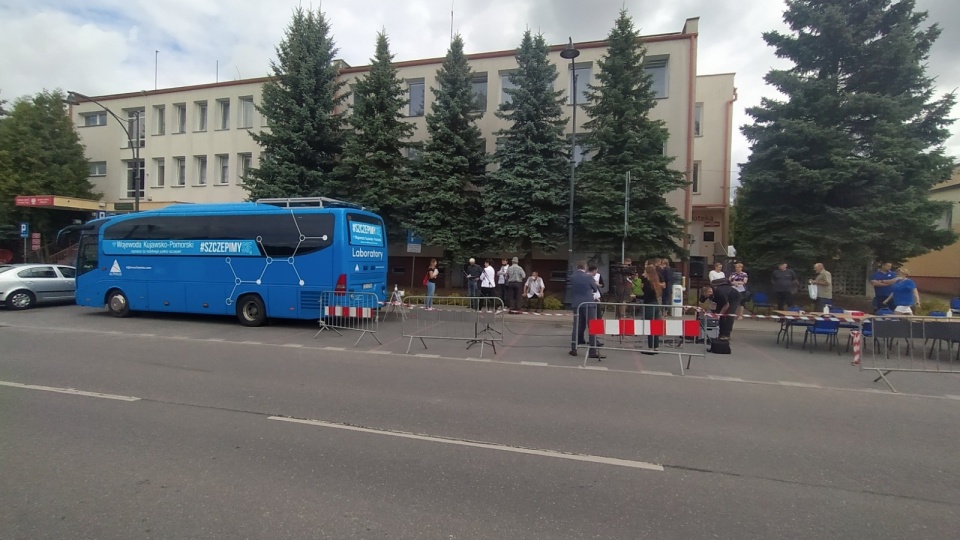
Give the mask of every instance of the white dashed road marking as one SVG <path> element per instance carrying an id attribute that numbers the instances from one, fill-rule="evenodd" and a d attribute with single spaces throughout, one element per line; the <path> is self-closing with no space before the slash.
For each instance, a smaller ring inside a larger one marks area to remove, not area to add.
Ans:
<path id="1" fill-rule="evenodd" d="M 327 428 L 331 428 L 377 435 L 386 436 L 430 442 L 524 454 L 534 456 L 555 458 L 632 468 L 658 471 L 662 472 L 664 468 L 660 464 L 583 454 L 577 454 L 510 446 L 498 444 L 432 436 L 404 432 L 375 429 L 316 420 L 299 419 L 286 417 L 272 416 L 268 419 Z"/>
<path id="2" fill-rule="evenodd" d="M 63 388 L 24 384 L 4 381 L 0 381 L 0 386 L 5 386 L 17 388 L 37 390 L 74 395 L 124 401 L 140 401 L 139 397 L 126 396 L 83 391 L 70 388 Z"/>

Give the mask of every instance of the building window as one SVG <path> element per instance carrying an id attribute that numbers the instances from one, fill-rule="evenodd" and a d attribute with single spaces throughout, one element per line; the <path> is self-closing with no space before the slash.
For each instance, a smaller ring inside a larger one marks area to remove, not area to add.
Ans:
<path id="1" fill-rule="evenodd" d="M 953 204 L 951 207 L 947 209 L 941 218 L 937 222 L 937 228 L 941 230 L 952 230 L 953 224 Z"/>
<path id="2" fill-rule="evenodd" d="M 229 184 L 229 156 L 225 154 L 217 155 L 218 177 L 217 178 L 218 184 L 223 185 Z"/>
<path id="3" fill-rule="evenodd" d="M 701 161 L 693 161 L 692 180 L 692 184 L 691 191 L 696 194 L 700 193 L 700 185 Z"/>
<path id="4" fill-rule="evenodd" d="M 646 60 L 644 67 L 652 78 L 652 90 L 656 99 L 668 98 L 668 58 L 655 58 Z"/>
<path id="5" fill-rule="evenodd" d="M 409 109 L 408 116 L 415 117 L 424 116 L 425 106 L 425 84 L 422 80 L 418 82 L 412 82 L 408 83 L 409 101 Z"/>
<path id="6" fill-rule="evenodd" d="M 197 176 L 197 181 L 195 185 L 200 186 L 205 186 L 207 183 L 207 156 L 195 156 L 195 161 Z"/>
<path id="7" fill-rule="evenodd" d="M 698 137 L 702 136 L 702 125 L 703 107 L 703 103 L 696 103 L 694 110 L 694 136 Z"/>
<path id="8" fill-rule="evenodd" d="M 248 129 L 253 127 L 254 108 L 253 97 L 241 97 L 239 100 L 239 111 L 238 128 L 244 129 Z"/>
<path id="9" fill-rule="evenodd" d="M 577 142 L 573 149 L 573 156 L 574 160 L 577 165 L 584 161 L 590 161 L 591 157 L 591 153 L 587 152 L 584 143 L 584 139 L 581 138 L 583 134 L 578 134 Z M 568 143 L 572 141 L 572 137 L 568 137 Z"/>
<path id="10" fill-rule="evenodd" d="M 704 231 L 703 234 L 703 241 L 706 242 L 714 242 L 715 240 L 715 231 Z"/>
<path id="11" fill-rule="evenodd" d="M 421 153 L 418 147 L 411 146 L 407 148 L 407 158 L 411 160 L 415 160 L 420 158 Z"/>
<path id="12" fill-rule="evenodd" d="M 486 73 L 473 75 L 472 83 L 473 109 L 475 111 L 486 111 L 487 107 L 487 98 L 488 94 L 487 87 L 488 79 Z"/>
<path id="13" fill-rule="evenodd" d="M 101 126 L 106 125 L 107 121 L 107 114 L 104 110 L 99 112 L 82 114 L 84 127 L 88 127 Z"/>
<path id="14" fill-rule="evenodd" d="M 165 158 L 154 158 L 155 166 L 155 187 L 164 187 L 165 183 Z"/>
<path id="15" fill-rule="evenodd" d="M 138 144 L 141 148 L 145 146 L 146 120 L 144 109 L 128 110 L 128 131 L 131 138 L 128 148 Z"/>
<path id="16" fill-rule="evenodd" d="M 252 153 L 238 153 L 239 173 L 239 183 L 244 184 L 249 176 L 252 165 Z"/>
<path id="17" fill-rule="evenodd" d="M 518 88 L 510 79 L 512 75 L 516 73 L 515 71 L 513 72 L 506 72 L 500 73 L 500 87 L 501 89 L 499 102 L 501 105 L 506 104 L 510 104 L 512 101 L 512 97 L 507 91 L 508 89 L 512 90 Z"/>
<path id="18" fill-rule="evenodd" d="M 207 131 L 208 121 L 208 105 L 206 101 L 195 102 L 195 107 L 197 118 L 196 131 L 201 132 Z"/>
<path id="19" fill-rule="evenodd" d="M 572 70 L 568 68 L 571 73 L 570 88 L 575 88 L 577 104 L 586 104 L 586 98 L 588 90 L 588 85 L 590 84 L 592 76 L 592 69 L 591 65 L 576 65 Z M 568 93 L 568 104 L 572 104 L 572 93 Z"/>
<path id="20" fill-rule="evenodd" d="M 176 127 L 174 133 L 185 133 L 187 124 L 186 120 L 187 114 L 186 108 L 186 104 L 182 103 L 180 104 L 174 104 L 175 114 Z"/>
<path id="21" fill-rule="evenodd" d="M 137 198 L 137 186 L 139 183 L 139 197 L 142 198 L 144 197 L 143 189 L 144 185 L 144 161 L 143 159 L 135 161 L 133 160 L 127 161 L 128 168 L 127 179 L 127 185 L 126 198 Z"/>
<path id="22" fill-rule="evenodd" d="M 165 135 L 165 106 L 160 105 L 158 106 L 154 106 L 154 113 L 155 135 Z"/>
<path id="23" fill-rule="evenodd" d="M 106 162 L 89 162 L 90 171 L 89 176 L 93 177 L 96 176 L 106 176 L 107 170 L 107 166 Z"/>
<path id="24" fill-rule="evenodd" d="M 185 157 L 175 157 L 174 159 L 177 170 L 177 186 L 182 187 L 186 186 L 186 166 Z"/>
<path id="25" fill-rule="evenodd" d="M 218 116 L 217 121 L 218 130 L 228 130 L 230 127 L 230 102 L 229 98 L 217 100 L 217 112 Z"/>

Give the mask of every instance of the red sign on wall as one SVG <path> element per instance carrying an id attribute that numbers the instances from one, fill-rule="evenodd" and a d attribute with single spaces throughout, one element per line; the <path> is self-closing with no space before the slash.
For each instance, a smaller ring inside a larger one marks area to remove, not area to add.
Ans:
<path id="1" fill-rule="evenodd" d="M 15 201 L 15 206 L 52 206 L 54 203 L 54 196 L 50 195 L 39 195 L 35 196 L 16 196 Z"/>

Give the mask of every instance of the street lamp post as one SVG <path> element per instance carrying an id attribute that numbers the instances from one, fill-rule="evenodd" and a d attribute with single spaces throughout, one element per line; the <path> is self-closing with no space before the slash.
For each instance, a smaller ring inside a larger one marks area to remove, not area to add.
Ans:
<path id="1" fill-rule="evenodd" d="M 568 44 L 560 54 L 562 58 L 570 60 L 571 80 L 570 94 L 572 98 L 572 131 L 570 157 L 570 166 L 569 202 L 567 227 L 568 231 L 568 257 L 567 278 L 565 292 L 565 303 L 572 305 L 571 288 L 571 279 L 574 271 L 573 250 L 574 224 L 574 201 L 576 170 L 576 136 L 577 122 L 576 118 L 577 106 L 577 75 L 574 62 L 581 52 L 574 47 L 570 37 Z"/>
<path id="2" fill-rule="evenodd" d="M 127 136 L 127 140 L 131 150 L 133 159 L 134 201 L 134 208 L 135 212 L 139 212 L 140 206 L 140 199 L 141 181 L 139 151 L 140 143 L 140 115 L 139 111 L 134 111 L 134 129 L 137 136 L 136 141 L 132 136 L 124 121 L 109 108 L 90 97 L 73 91 L 68 91 L 66 103 L 73 105 L 78 105 L 82 100 L 94 103 L 117 120 L 120 126 Z"/>

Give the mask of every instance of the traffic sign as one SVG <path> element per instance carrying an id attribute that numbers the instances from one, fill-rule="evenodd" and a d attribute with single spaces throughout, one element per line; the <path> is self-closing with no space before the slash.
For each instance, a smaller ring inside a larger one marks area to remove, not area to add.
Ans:
<path id="1" fill-rule="evenodd" d="M 21 238 L 25 238 L 29 237 L 29 223 L 27 222 L 21 222 L 20 225 L 20 234 Z"/>

